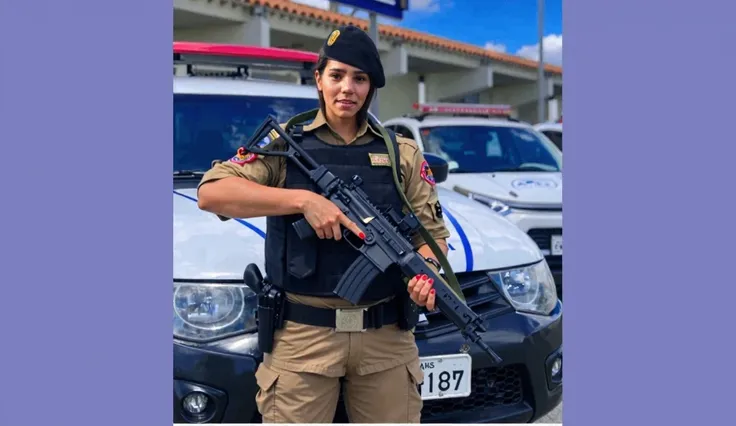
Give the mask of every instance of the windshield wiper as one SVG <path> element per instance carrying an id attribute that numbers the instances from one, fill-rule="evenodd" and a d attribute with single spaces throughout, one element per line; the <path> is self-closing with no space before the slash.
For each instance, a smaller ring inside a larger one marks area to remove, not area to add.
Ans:
<path id="1" fill-rule="evenodd" d="M 205 172 L 197 170 L 177 170 L 173 172 L 173 176 L 178 177 L 198 177 L 203 176 Z"/>

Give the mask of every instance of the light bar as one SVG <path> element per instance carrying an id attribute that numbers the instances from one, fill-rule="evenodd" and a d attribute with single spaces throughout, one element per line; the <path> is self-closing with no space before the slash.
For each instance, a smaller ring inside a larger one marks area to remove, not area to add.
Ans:
<path id="1" fill-rule="evenodd" d="M 193 42 L 173 42 L 174 63 L 197 65 L 219 65 L 273 68 L 284 69 L 308 70 L 318 61 L 318 54 L 314 53 L 289 49 L 239 45 L 220 44 Z"/>
<path id="2" fill-rule="evenodd" d="M 511 114 L 511 107 L 507 105 L 463 104 L 441 103 L 423 103 L 425 104 L 414 103 L 413 107 L 422 113 L 429 114 L 447 114 L 470 115 L 508 116 Z"/>

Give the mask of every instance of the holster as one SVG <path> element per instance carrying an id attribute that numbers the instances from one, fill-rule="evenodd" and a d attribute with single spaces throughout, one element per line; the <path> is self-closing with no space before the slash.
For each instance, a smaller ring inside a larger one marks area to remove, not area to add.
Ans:
<path id="1" fill-rule="evenodd" d="M 272 351 L 275 331 L 283 327 L 284 298 L 284 294 L 282 290 L 269 284 L 265 281 L 262 290 L 258 295 L 258 306 L 256 315 L 258 328 L 258 342 L 259 350 L 263 353 L 269 353 Z"/>

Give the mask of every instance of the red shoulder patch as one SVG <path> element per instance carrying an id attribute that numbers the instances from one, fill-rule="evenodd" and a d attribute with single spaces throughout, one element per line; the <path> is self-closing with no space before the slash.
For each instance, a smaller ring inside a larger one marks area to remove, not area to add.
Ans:
<path id="1" fill-rule="evenodd" d="M 421 165 L 420 170 L 420 174 L 422 179 L 426 182 L 433 186 L 437 185 L 436 184 L 435 180 L 432 173 L 431 169 L 426 160 L 424 160 Z"/>
<path id="2" fill-rule="evenodd" d="M 258 158 L 258 154 L 247 152 L 244 147 L 240 147 L 237 152 L 235 156 L 232 157 L 229 161 L 236 164 L 242 166 L 247 163 L 250 163 L 254 161 Z"/>

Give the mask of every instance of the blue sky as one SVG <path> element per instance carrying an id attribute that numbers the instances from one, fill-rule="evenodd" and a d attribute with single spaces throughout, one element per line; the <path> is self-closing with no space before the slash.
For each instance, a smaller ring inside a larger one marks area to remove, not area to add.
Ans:
<path id="1" fill-rule="evenodd" d="M 538 59 L 537 8 L 537 0 L 409 0 L 410 11 L 405 13 L 403 21 L 396 21 L 389 18 L 379 17 L 380 22 L 429 33 L 439 36 L 533 59 Z M 562 65 L 562 0 L 545 0 L 545 62 Z M 328 8 L 328 0 L 294 0 L 298 2 L 324 8 Z M 352 8 L 341 7 L 341 12 L 349 14 Z M 355 16 L 368 17 L 364 12 L 358 12 Z"/>

